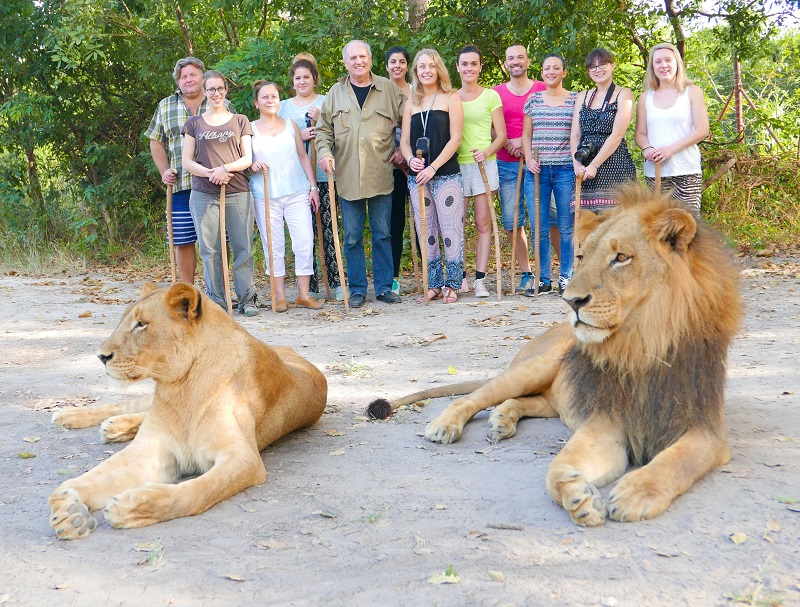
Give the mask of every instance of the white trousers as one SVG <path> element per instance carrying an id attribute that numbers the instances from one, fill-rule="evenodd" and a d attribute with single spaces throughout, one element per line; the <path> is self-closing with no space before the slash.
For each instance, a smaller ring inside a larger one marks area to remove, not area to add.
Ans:
<path id="1" fill-rule="evenodd" d="M 288 227 L 295 259 L 295 272 L 297 276 L 309 276 L 313 274 L 313 243 L 314 236 L 312 218 L 309 203 L 309 190 L 299 192 L 281 197 L 270 199 L 270 220 L 274 268 L 274 276 L 285 276 L 285 239 L 284 224 Z M 266 207 L 264 199 L 254 198 L 257 227 L 261 236 L 268 275 L 269 273 L 269 259 L 264 212 Z"/>

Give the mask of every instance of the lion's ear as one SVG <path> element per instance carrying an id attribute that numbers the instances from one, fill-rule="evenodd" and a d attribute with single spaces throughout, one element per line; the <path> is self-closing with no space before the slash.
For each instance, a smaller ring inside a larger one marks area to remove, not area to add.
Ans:
<path id="1" fill-rule="evenodd" d="M 169 289 L 166 295 L 165 305 L 169 314 L 175 319 L 185 321 L 192 324 L 201 318 L 202 311 L 202 297 L 200 292 L 194 287 L 186 283 L 178 282 Z"/>
<path id="2" fill-rule="evenodd" d="M 143 284 L 141 290 L 141 298 L 160 288 L 153 282 L 148 281 Z"/>
<path id="3" fill-rule="evenodd" d="M 586 237 L 604 221 L 603 217 L 591 211 L 584 209 L 579 210 L 578 227 L 576 235 L 579 244 L 583 243 Z"/>
<path id="4" fill-rule="evenodd" d="M 677 208 L 669 208 L 651 218 L 648 230 L 650 237 L 669 246 L 675 253 L 684 254 L 687 250 L 689 245 L 695 237 L 697 230 L 697 223 L 692 214 L 685 210 Z"/>

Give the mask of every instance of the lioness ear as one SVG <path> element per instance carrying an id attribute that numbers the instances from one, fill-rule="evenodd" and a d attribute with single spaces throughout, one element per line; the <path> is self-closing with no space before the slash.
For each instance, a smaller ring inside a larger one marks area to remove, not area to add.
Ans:
<path id="1" fill-rule="evenodd" d="M 187 321 L 190 325 L 199 320 L 202 314 L 202 297 L 199 291 L 194 287 L 185 283 L 178 282 L 170 288 L 166 295 L 165 303 L 168 313 L 174 318 L 178 320 Z"/>
<path id="2" fill-rule="evenodd" d="M 697 233 L 697 223 L 694 217 L 688 211 L 677 208 L 670 208 L 658 214 L 652 218 L 648 231 L 651 238 L 666 244 L 674 251 L 680 254 L 684 254 Z"/>
<path id="3" fill-rule="evenodd" d="M 141 291 L 141 297 L 143 297 L 154 291 L 158 289 L 158 285 L 152 282 L 147 282 L 143 283 Z"/>

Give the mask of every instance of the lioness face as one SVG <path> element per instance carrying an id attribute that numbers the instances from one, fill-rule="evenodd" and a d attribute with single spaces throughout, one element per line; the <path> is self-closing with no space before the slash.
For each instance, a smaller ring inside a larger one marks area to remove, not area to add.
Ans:
<path id="1" fill-rule="evenodd" d="M 576 271 L 562 296 L 571 307 L 570 320 L 578 340 L 585 343 L 600 343 L 618 331 L 624 331 L 627 325 L 635 321 L 634 317 L 643 301 L 651 297 L 653 292 L 666 275 L 666 263 L 645 235 L 641 218 L 638 213 L 616 214 L 612 211 L 606 216 L 598 220 L 598 224 L 582 241 Z"/>
<path id="2" fill-rule="evenodd" d="M 179 372 L 181 364 L 179 354 L 188 326 L 187 322 L 181 323 L 170 317 L 166 308 L 165 290 L 148 293 L 140 300 L 129 307 L 112 335 L 101 344 L 97 351 L 98 358 L 104 363 L 107 376 L 115 383 L 126 385 L 145 378 L 162 379 Z"/>

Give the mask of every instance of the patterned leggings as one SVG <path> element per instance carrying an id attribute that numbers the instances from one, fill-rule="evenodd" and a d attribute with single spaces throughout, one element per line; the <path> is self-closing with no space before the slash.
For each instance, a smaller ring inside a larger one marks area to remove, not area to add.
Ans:
<path id="1" fill-rule="evenodd" d="M 661 189 L 670 191 L 672 198 L 684 203 L 689 207 L 689 211 L 698 219 L 700 214 L 702 191 L 702 174 L 690 174 L 685 175 L 662 177 L 661 182 Z M 655 179 L 650 177 L 646 177 L 646 183 L 653 190 L 655 186 Z"/>
<path id="2" fill-rule="evenodd" d="M 460 288 L 463 274 L 463 262 L 462 253 L 464 233 L 463 204 L 463 190 L 461 174 L 436 176 L 424 185 L 427 234 L 425 236 L 425 243 L 427 254 L 427 266 L 429 288 L 436 289 L 446 287 L 456 290 Z M 414 175 L 409 175 L 408 182 L 410 197 L 414 211 L 414 217 L 417 234 L 420 234 L 419 189 Z M 445 251 L 446 280 L 442 271 L 442 257 L 439 240 L 440 230 Z"/>
<path id="3" fill-rule="evenodd" d="M 323 235 L 323 253 L 326 266 L 328 281 L 331 289 L 337 288 L 340 284 L 334 244 L 329 189 L 328 182 L 318 182 L 320 201 L 320 212 Z M 313 261 L 314 272 L 311 276 L 310 283 L 310 293 L 320 293 L 320 286 L 318 278 L 318 271 L 317 252 L 318 243 L 316 217 L 312 209 L 312 221 L 315 235 Z"/>

